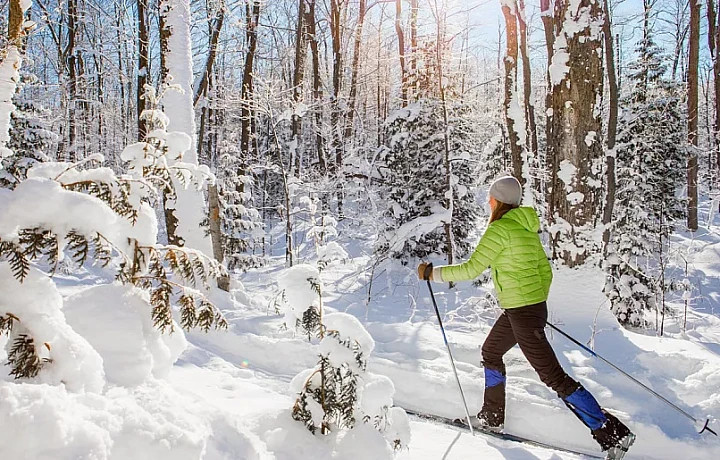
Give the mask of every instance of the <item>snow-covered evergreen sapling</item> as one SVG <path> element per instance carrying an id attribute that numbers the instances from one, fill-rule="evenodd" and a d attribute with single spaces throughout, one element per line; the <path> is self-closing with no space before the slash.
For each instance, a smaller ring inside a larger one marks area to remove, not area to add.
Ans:
<path id="1" fill-rule="evenodd" d="M 374 347 L 374 340 L 354 316 L 343 313 L 329 313 L 322 318 L 319 348 L 319 360 L 316 366 L 297 375 L 291 384 L 292 388 L 299 395 L 293 408 L 292 417 L 301 422 L 314 434 L 326 434 L 340 430 L 352 430 L 362 424 L 372 425 L 391 447 L 396 450 L 406 446 L 409 441 L 409 427 L 406 413 L 400 408 L 392 407 L 392 399 L 395 389 L 389 378 L 367 373 L 367 360 Z"/>
<path id="2" fill-rule="evenodd" d="M 261 266 L 263 262 L 262 258 L 257 256 L 252 253 L 253 246 L 256 241 L 262 241 L 265 236 L 262 220 L 259 212 L 254 206 L 253 199 L 254 179 L 255 175 L 248 170 L 247 161 L 242 158 L 242 153 L 238 147 L 239 142 L 236 133 L 232 133 L 223 143 L 220 150 L 220 159 L 216 175 L 218 187 L 223 246 L 228 268 L 243 270 Z"/>
<path id="3" fill-rule="evenodd" d="M 604 264 L 607 276 L 604 291 L 611 302 L 611 308 L 621 324 L 634 327 L 646 327 L 645 312 L 665 308 L 659 300 L 665 288 L 663 268 L 667 243 L 676 223 L 685 217 L 684 200 L 678 195 L 685 182 L 685 166 L 688 153 L 686 139 L 684 106 L 680 89 L 664 77 L 665 67 L 660 51 L 648 32 L 638 47 L 638 59 L 630 65 L 631 72 L 628 78 L 632 84 L 631 89 L 621 100 L 622 114 L 620 120 L 616 147 L 617 183 L 615 218 L 612 224 L 611 251 Z"/>
<path id="4" fill-rule="evenodd" d="M 2 166 L 0 170 L 0 188 L 12 188 L 19 182 L 26 178 L 27 170 L 36 163 L 50 160 L 47 154 L 58 139 L 57 135 L 49 130 L 49 123 L 47 119 L 51 116 L 50 112 L 31 99 L 24 97 L 23 90 L 26 86 L 31 85 L 37 81 L 36 76 L 29 74 L 22 74 L 14 100 L 15 109 L 11 115 L 10 137 L 7 146 L 12 152 L 10 156 L 2 159 Z"/>
<path id="5" fill-rule="evenodd" d="M 282 314 L 285 320 L 285 328 L 292 329 L 301 328 L 308 338 L 320 336 L 322 314 L 322 285 L 319 271 L 316 267 L 306 264 L 299 264 L 285 270 L 278 279 L 279 292 L 275 306 L 278 313 Z"/>
<path id="6" fill-rule="evenodd" d="M 322 288 L 319 269 L 310 265 L 302 264 L 286 269 L 278 280 L 283 300 L 278 308 L 284 316 L 286 325 L 302 329 L 309 339 L 319 338 L 318 363 L 314 368 L 303 371 L 294 378 L 291 387 L 298 395 L 291 417 L 301 422 L 313 433 L 327 434 L 340 429 L 351 429 L 360 422 L 373 425 L 394 449 L 406 446 L 409 440 L 409 430 L 406 413 L 401 409 L 392 407 L 392 397 L 395 390 L 389 378 L 367 373 L 367 360 L 374 347 L 374 340 L 356 318 L 344 313 L 323 313 Z"/>
<path id="7" fill-rule="evenodd" d="M 52 272 L 67 253 L 78 265 L 90 261 L 106 266 L 118 263 L 117 280 L 149 291 L 149 311 L 157 328 L 171 333 L 173 329 L 173 305 L 179 305 L 182 327 L 188 328 L 198 327 L 205 330 L 226 325 L 223 316 L 202 292 L 210 280 L 225 272 L 220 264 L 196 250 L 157 244 L 158 225 L 151 203 L 157 199 L 160 189 L 172 194 L 171 176 L 186 185 L 199 187 L 211 177 L 206 168 L 175 161 L 170 167 L 165 157 L 178 155 L 188 147 L 188 135 L 165 131 L 167 119 L 161 111 L 152 109 L 143 115 L 149 119 L 153 128 L 146 141 L 128 146 L 121 156 L 129 165 L 130 175 L 116 176 L 111 169 L 102 167 L 88 168 L 93 162 L 103 162 L 102 155 L 94 155 L 79 163 L 39 163 L 27 171 L 28 178 L 10 190 L 0 188 L 0 266 L 7 264 L 17 286 L 10 284 L 5 289 L 16 289 L 19 297 L 25 289 L 37 289 L 35 280 L 23 289 L 23 282 L 36 279 L 42 267 Z M 11 296 L 2 299 L 2 331 L 10 333 L 12 339 L 8 344 L 13 375 L 22 377 L 36 375 L 43 363 L 42 354 L 52 350 L 52 344 L 39 345 L 32 342 L 35 332 L 47 337 L 48 324 L 66 328 L 63 318 L 46 324 L 58 306 L 49 302 L 45 314 L 38 314 Z"/>

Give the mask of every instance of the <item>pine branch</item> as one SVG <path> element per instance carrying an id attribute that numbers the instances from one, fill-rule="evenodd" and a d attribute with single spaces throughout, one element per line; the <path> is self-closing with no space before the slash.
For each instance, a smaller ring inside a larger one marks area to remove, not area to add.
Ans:
<path id="1" fill-rule="evenodd" d="M 10 373 L 15 379 L 28 378 L 35 378 L 45 363 L 50 362 L 50 359 L 41 359 L 37 354 L 34 343 L 34 339 L 25 334 L 20 334 L 15 339 L 11 348 L 8 353 L 8 363 L 12 368 Z"/>

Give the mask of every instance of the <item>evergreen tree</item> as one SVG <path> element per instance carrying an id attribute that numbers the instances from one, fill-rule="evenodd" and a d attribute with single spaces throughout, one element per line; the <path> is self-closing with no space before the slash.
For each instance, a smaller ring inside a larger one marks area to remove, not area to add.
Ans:
<path id="1" fill-rule="evenodd" d="M 678 196 L 678 190 L 684 185 L 687 156 L 685 125 L 682 100 L 679 88 L 664 78 L 665 68 L 662 56 L 650 33 L 646 33 L 638 48 L 638 60 L 631 64 L 628 79 L 632 84 L 630 92 L 621 99 L 622 114 L 620 120 L 616 147 L 617 179 L 616 212 L 611 243 L 611 251 L 605 263 L 606 281 L 604 291 L 611 302 L 611 307 L 621 324 L 634 327 L 645 327 L 647 323 L 644 313 L 649 310 L 665 308 L 658 299 L 664 288 L 663 257 L 669 236 L 675 223 L 685 217 L 684 200 Z"/>
<path id="2" fill-rule="evenodd" d="M 254 254 L 254 246 L 257 241 L 262 241 L 264 234 L 263 225 L 259 211 L 255 208 L 253 202 L 254 176 L 241 172 L 247 169 L 241 165 L 242 157 L 235 134 L 233 132 L 221 148 L 221 156 L 217 173 L 219 192 L 222 229 L 222 237 L 226 262 L 229 269 L 237 269 L 244 270 L 261 266 L 263 261 L 261 257 Z"/>
<path id="3" fill-rule="evenodd" d="M 385 122 L 387 144 L 381 149 L 381 157 L 385 166 L 379 170 L 383 177 L 389 204 L 386 214 L 386 241 L 379 249 L 390 250 L 394 256 L 405 260 L 409 257 L 424 258 L 431 254 L 445 253 L 447 239 L 439 217 L 447 212 L 448 188 L 446 179 L 443 107 L 440 101 L 426 98 L 399 110 Z M 472 190 L 476 184 L 470 160 L 474 147 L 475 133 L 470 120 L 470 112 L 465 105 L 448 102 L 449 147 L 452 169 L 452 235 L 455 255 L 460 258 L 467 253 L 471 244 L 469 237 L 479 213 Z M 439 218 L 423 219 L 435 215 Z"/>
<path id="4" fill-rule="evenodd" d="M 11 115 L 11 121 L 9 134 L 10 138 L 7 147 L 13 151 L 13 155 L 3 159 L 0 171 L 0 188 L 13 188 L 26 177 L 27 172 L 35 163 L 47 161 L 50 149 L 59 137 L 49 129 L 47 120 L 50 116 L 50 112 L 34 101 L 23 96 L 23 88 L 27 85 L 32 85 L 37 79 L 33 74 L 23 74 L 18 85 L 18 90 L 13 100 L 15 109 Z"/>

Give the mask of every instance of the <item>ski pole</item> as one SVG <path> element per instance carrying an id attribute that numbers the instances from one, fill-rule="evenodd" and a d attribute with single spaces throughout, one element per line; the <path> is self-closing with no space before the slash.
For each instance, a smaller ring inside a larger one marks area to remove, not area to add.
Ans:
<path id="1" fill-rule="evenodd" d="M 697 419 L 650 388 L 608 360 L 566 333 L 548 321 L 547 325 L 574 343 L 593 356 L 598 358 L 622 374 L 671 407 L 694 422 L 697 427 L 700 422 Z M 699 433 L 700 434 L 707 431 L 717 436 L 719 435 L 709 427 L 710 420 L 708 417 Z"/>
<path id="2" fill-rule="evenodd" d="M 468 426 L 472 435 L 474 436 L 474 430 L 471 421 L 467 403 L 459 378 L 451 350 L 448 342 L 434 294 L 429 278 L 433 268 L 432 264 L 428 264 L 425 269 L 424 274 L 437 317 L 442 334 L 444 342 L 446 346 L 450 360 L 452 369 L 455 377 L 462 400 L 467 420 Z"/>

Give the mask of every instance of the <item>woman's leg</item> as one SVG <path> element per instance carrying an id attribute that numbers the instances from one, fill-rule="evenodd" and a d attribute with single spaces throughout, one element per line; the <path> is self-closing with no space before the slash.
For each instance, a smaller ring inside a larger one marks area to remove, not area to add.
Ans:
<path id="1" fill-rule="evenodd" d="M 498 318 L 485 340 L 482 347 L 482 362 L 484 367 L 485 381 L 484 401 L 482 409 L 478 416 L 483 423 L 491 427 L 499 427 L 504 424 L 505 408 L 505 392 L 506 374 L 503 356 L 517 343 L 507 314 L 504 313 Z"/>
<path id="2" fill-rule="evenodd" d="M 616 418 L 601 408 L 593 396 L 583 387 L 565 373 L 558 361 L 553 349 L 547 340 L 544 329 L 547 321 L 547 304 L 543 303 L 532 305 L 506 311 L 515 337 L 522 351 L 543 382 L 557 393 L 578 418 L 590 429 L 594 437 L 604 451 L 614 446 L 623 438 L 630 433 L 629 429 Z"/>
<path id="3" fill-rule="evenodd" d="M 540 378 L 542 382 L 555 391 L 563 399 L 571 394 L 581 386 L 567 375 L 558 361 L 554 351 L 548 341 L 544 331 L 547 320 L 547 304 L 543 303 L 512 309 L 506 311 L 514 335 L 523 353 Z"/>

